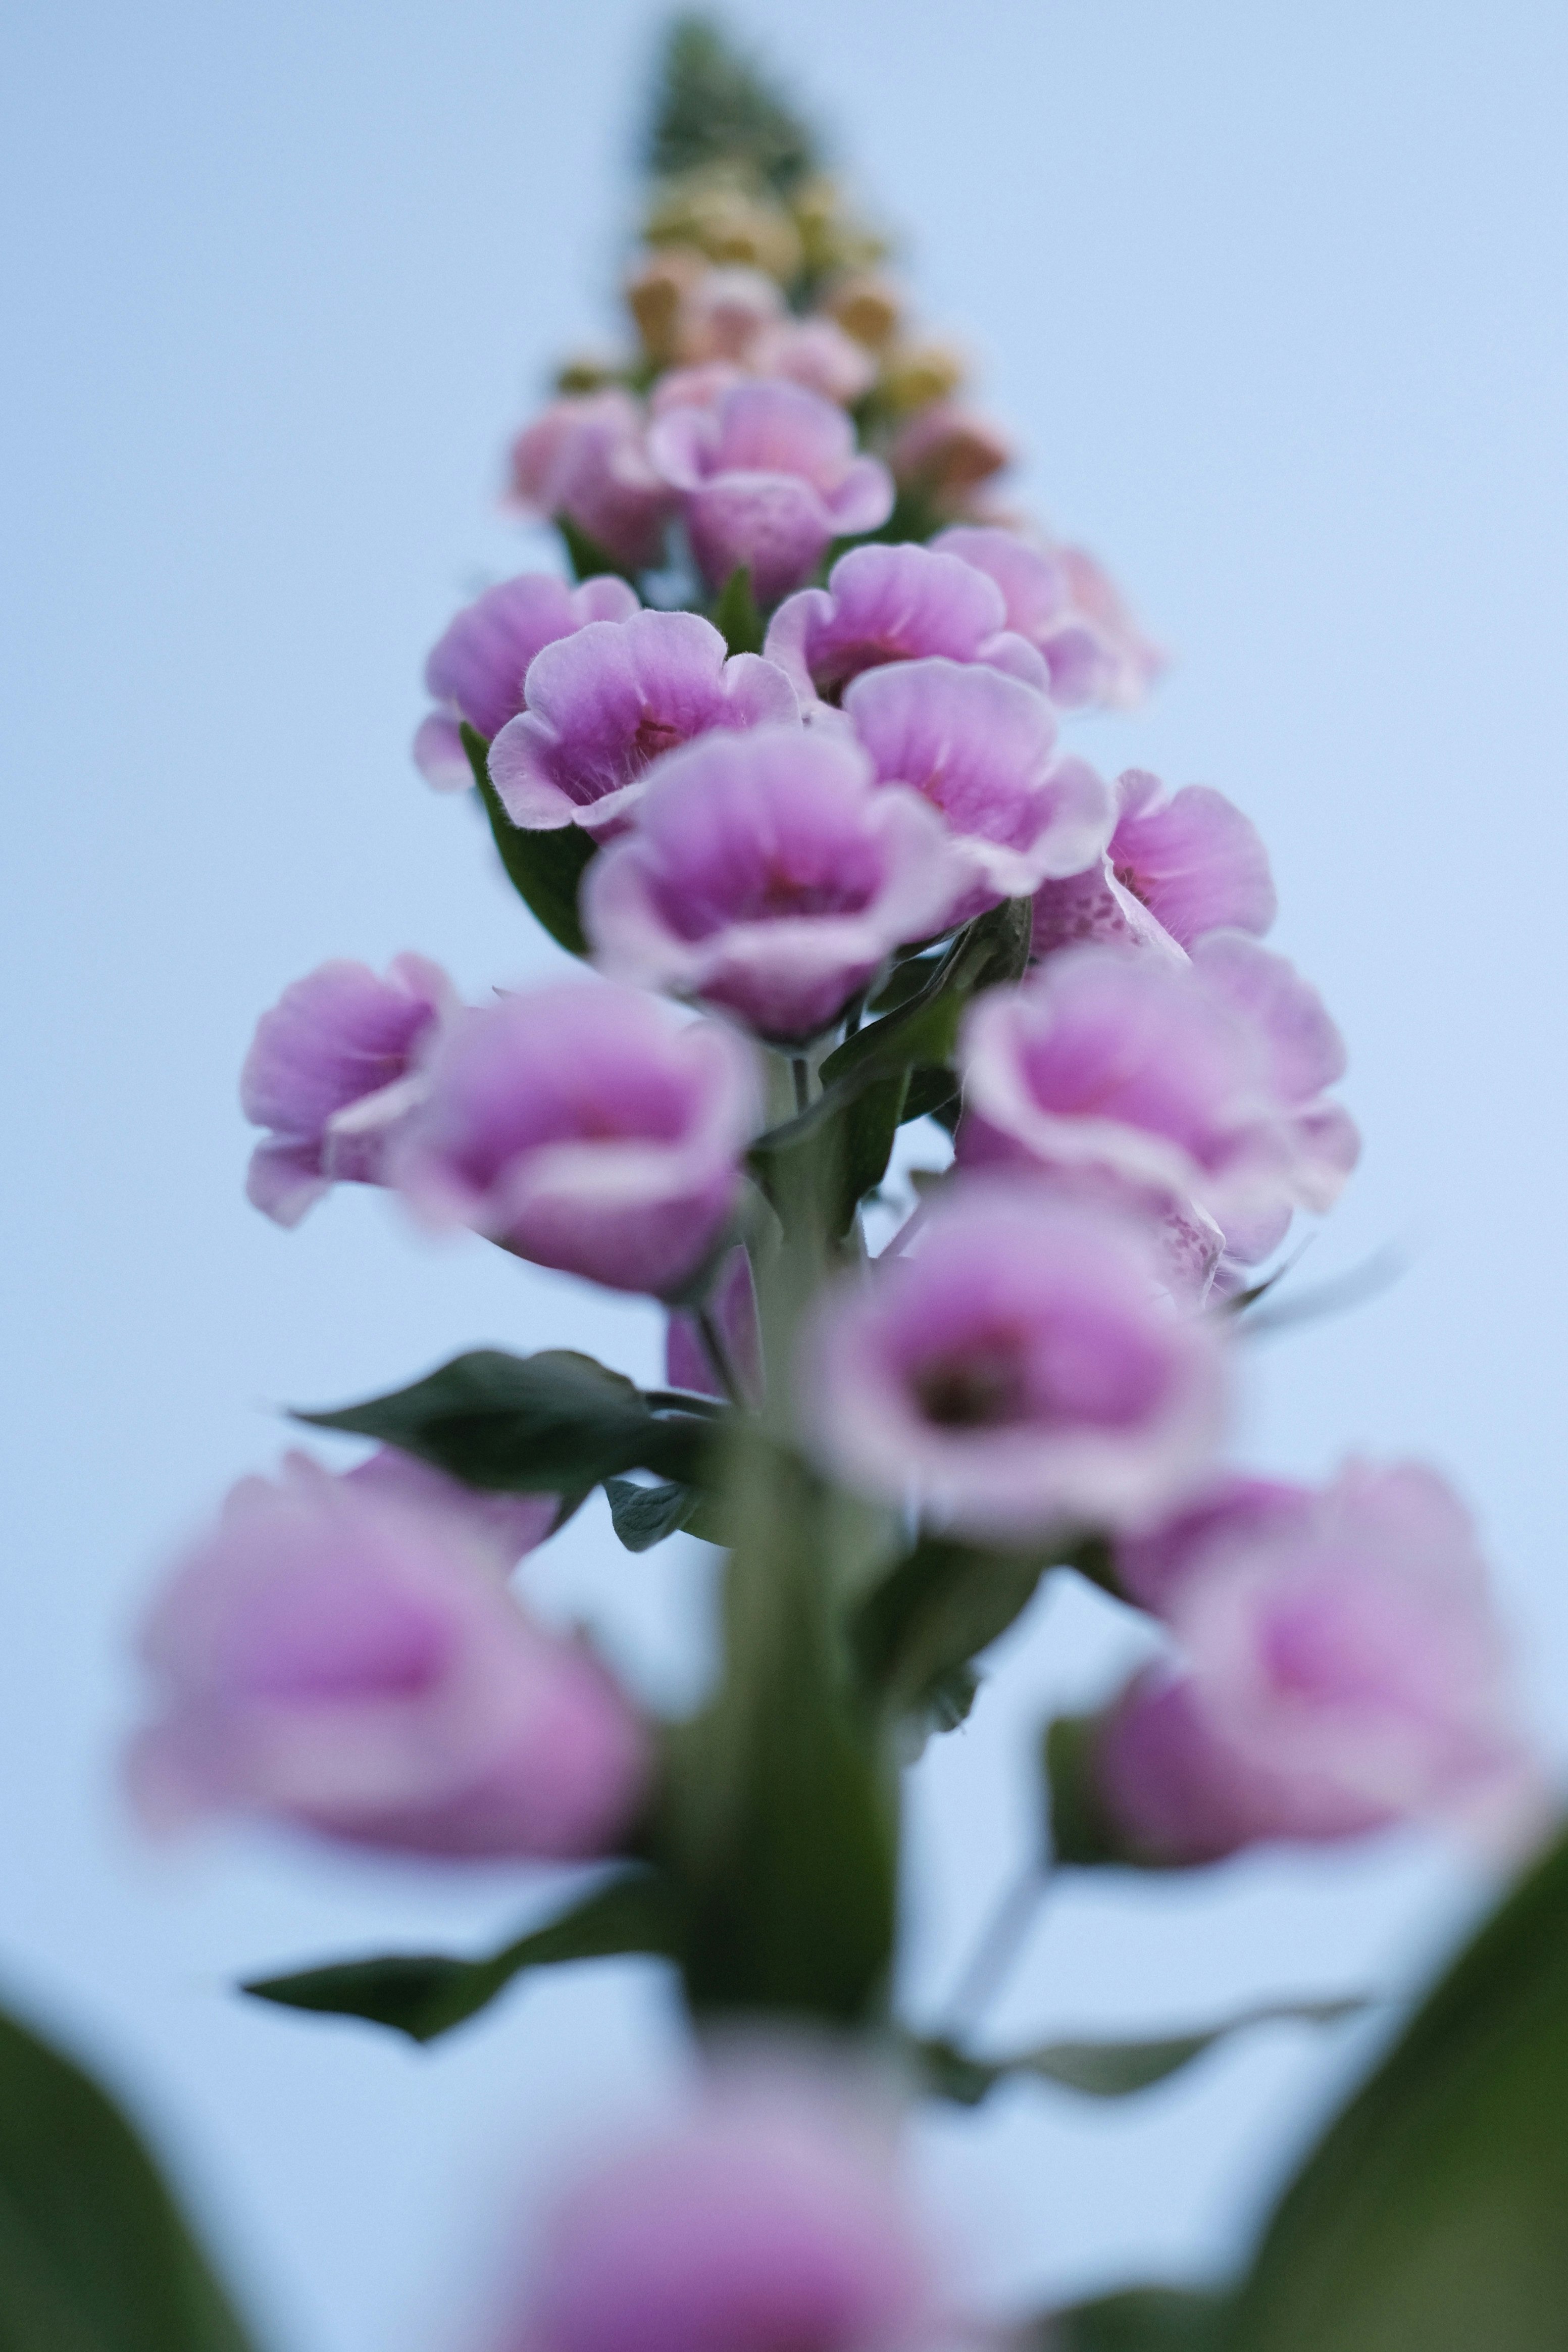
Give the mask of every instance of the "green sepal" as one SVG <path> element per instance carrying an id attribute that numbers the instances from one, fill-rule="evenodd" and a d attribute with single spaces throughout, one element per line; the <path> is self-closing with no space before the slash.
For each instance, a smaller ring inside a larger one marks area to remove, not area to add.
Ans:
<path id="1" fill-rule="evenodd" d="M 354 2017 L 399 2031 L 418 2042 L 427 2042 L 476 2014 L 521 1974 L 537 1969 L 622 1955 L 645 1954 L 674 1958 L 679 1950 L 678 1917 L 668 1888 L 654 1874 L 646 1871 L 617 1878 L 550 1922 L 480 1959 L 465 1959 L 437 1955 L 397 1955 L 329 1965 L 287 1976 L 254 1980 L 239 1989 L 253 1997 L 289 2008 L 323 2014 Z"/>
<path id="2" fill-rule="evenodd" d="M 725 639 L 730 655 L 761 652 L 767 626 L 754 596 L 749 566 L 742 565 L 734 570 L 712 606 L 709 617 Z"/>
<path id="3" fill-rule="evenodd" d="M 545 1350 L 525 1358 L 485 1349 L 460 1356 L 406 1389 L 335 1411 L 294 1413 L 292 1417 L 310 1425 L 371 1437 L 406 1451 L 471 1486 L 490 1491 L 570 1494 L 636 1467 L 686 1484 L 700 1483 L 715 1423 L 710 1416 L 656 1414 L 640 1391 L 625 1377 L 573 1350 Z"/>
<path id="4" fill-rule="evenodd" d="M 978 2105 L 999 2082 L 1019 2076 L 1033 2077 L 1096 2099 L 1115 2099 L 1136 2094 L 1168 2079 L 1220 2043 L 1248 2031 L 1275 2023 L 1332 2024 L 1363 2012 L 1368 2004 L 1363 1997 L 1345 1997 L 1329 2000 L 1260 2004 L 1215 2025 L 1177 2035 L 1133 2040 L 1062 2041 L 1016 2053 L 998 2059 L 977 2059 L 939 2038 L 919 2042 L 916 2053 L 931 2089 L 959 2105 Z"/>
<path id="5" fill-rule="evenodd" d="M 141 2139 L 104 2091 L 76 2065 L 10 2016 L 0 2011 L 0 2344 L 6 2352 L 246 2352 L 248 2338 Z"/>
<path id="6" fill-rule="evenodd" d="M 547 830 L 519 827 L 510 820 L 489 777 L 487 764 L 488 743 L 465 721 L 460 730 L 502 866 L 516 890 L 551 937 L 575 956 L 586 957 L 590 949 L 578 915 L 578 896 L 581 877 L 597 852 L 598 843 L 576 823 Z"/>
<path id="7" fill-rule="evenodd" d="M 698 1490 L 687 1485 L 669 1481 L 650 1487 L 622 1477 L 611 1477 L 603 1483 L 615 1534 L 629 1551 L 642 1553 L 682 1529 L 699 1501 Z"/>
<path id="8" fill-rule="evenodd" d="M 638 576 L 636 571 L 617 560 L 597 541 L 563 511 L 553 518 L 555 527 L 561 536 L 575 580 L 580 584 L 591 578 L 609 575 L 622 579 L 636 587 Z"/>
<path id="9" fill-rule="evenodd" d="M 884 1017 L 862 1027 L 824 1060 L 821 1074 L 824 1093 L 840 1086 L 864 1084 L 899 1070 L 950 1064 L 963 1014 L 973 996 L 988 987 L 1017 982 L 1028 968 L 1032 931 L 1032 903 L 1028 900 L 1006 901 L 965 927 L 917 993 Z"/>
<path id="10" fill-rule="evenodd" d="M 1100 1726 L 1098 1716 L 1061 1717 L 1050 1724 L 1043 1744 L 1043 1759 L 1049 1794 L 1052 1852 L 1058 1865 L 1090 1867 L 1134 1862 L 1136 1857 L 1124 1850 L 1098 1798 L 1094 1769 L 1094 1745 Z"/>

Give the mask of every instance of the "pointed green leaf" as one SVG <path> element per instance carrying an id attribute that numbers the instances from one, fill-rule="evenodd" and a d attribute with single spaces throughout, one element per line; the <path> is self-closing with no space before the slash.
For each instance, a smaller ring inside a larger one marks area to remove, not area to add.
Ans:
<path id="1" fill-rule="evenodd" d="M 246 2334 L 141 2141 L 107 2095 L 78 2068 L 9 2016 L 0 2012 L 0 2345 L 5 2352 L 246 2352 Z"/>
<path id="2" fill-rule="evenodd" d="M 341 1410 L 293 1414 L 310 1425 L 370 1436 L 408 1451 L 472 1486 L 492 1491 L 570 1493 L 634 1467 L 687 1483 L 697 1479 L 713 1423 L 705 1416 L 656 1415 L 633 1383 L 583 1354 L 550 1349 L 524 1358 L 484 1349 L 459 1357 L 406 1389 Z"/>
<path id="3" fill-rule="evenodd" d="M 679 1947 L 677 1922 L 667 1887 L 650 1873 L 613 1880 L 556 1919 L 483 1958 L 468 1960 L 436 1955 L 391 1956 L 325 1966 L 293 1975 L 251 1981 L 240 1990 L 277 2005 L 326 2014 L 350 2016 L 395 2029 L 423 2043 L 475 2015 L 522 1973 L 540 1968 L 633 1953 L 674 1958 Z"/>
<path id="4" fill-rule="evenodd" d="M 1140 2092 L 1169 2078 L 1218 2044 L 1253 2029 L 1274 2023 L 1331 2024 L 1362 2012 L 1368 2004 L 1362 1997 L 1346 1997 L 1326 2000 L 1261 2004 L 1213 2025 L 1177 2035 L 1135 2040 L 1058 2042 L 995 2060 L 973 2058 L 937 2040 L 920 2044 L 920 2053 L 936 2089 L 960 2105 L 977 2105 L 1004 2078 L 1027 2074 L 1095 2098 L 1118 2098 Z"/>
<path id="5" fill-rule="evenodd" d="M 582 958 L 590 950 L 578 914 L 578 891 L 581 877 L 599 845 L 582 827 L 573 824 L 548 830 L 527 829 L 512 824 L 487 774 L 488 743 L 464 721 L 461 733 L 503 867 L 514 887 L 551 937 L 570 952 Z"/>
<path id="6" fill-rule="evenodd" d="M 1568 1836 L 1547 1852 L 1451 1967 L 1383 2063 L 1320 2142 L 1280 2206 L 1239 2300 L 1231 2352 L 1561 2352 L 1568 2327 Z"/>
<path id="7" fill-rule="evenodd" d="M 682 1528 L 698 1503 L 697 1490 L 686 1485 L 669 1481 L 652 1487 L 613 1476 L 603 1483 L 615 1533 L 627 1549 L 636 1554 L 647 1550 Z"/>

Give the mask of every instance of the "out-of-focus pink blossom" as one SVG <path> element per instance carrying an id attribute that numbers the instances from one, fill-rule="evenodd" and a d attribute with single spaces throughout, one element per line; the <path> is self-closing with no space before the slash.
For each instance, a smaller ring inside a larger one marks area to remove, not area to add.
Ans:
<path id="1" fill-rule="evenodd" d="M 829 1293 L 810 1324 L 800 1360 L 799 1410 L 812 1449 L 845 1484 L 975 1538 L 1020 1541 L 1078 1527 L 1140 1528 L 1183 1499 L 1207 1478 L 1226 1413 L 1225 1342 L 1215 1318 L 1179 1315 L 1156 1287 L 1155 1246 L 1140 1225 L 1001 1180 L 965 1180 L 929 1214 L 911 1248 Z"/>
<path id="2" fill-rule="evenodd" d="M 693 280 L 682 296 L 677 330 L 680 359 L 688 365 L 718 362 L 743 362 L 760 334 L 787 315 L 783 295 L 776 281 L 761 270 L 737 265 L 710 268 Z"/>
<path id="3" fill-rule="evenodd" d="M 545 520 L 564 514 L 614 560 L 637 571 L 656 565 L 662 558 L 665 527 L 678 502 L 648 455 L 643 411 L 632 394 L 614 386 L 556 401 L 514 441 L 511 453 L 511 495 L 518 506 Z"/>
<path id="4" fill-rule="evenodd" d="M 1049 705 L 1035 689 L 991 667 L 936 656 L 876 667 L 851 681 L 842 706 L 882 782 L 909 784 L 939 811 L 974 880 L 970 891 L 951 912 L 960 921 L 1002 899 L 1030 897 L 1047 875 L 1074 874 L 1102 853 L 1114 817 L 1110 790 L 1082 759 L 1055 756 L 1055 722 Z"/>
<path id="5" fill-rule="evenodd" d="M 947 2342 L 917 2221 L 899 2192 L 890 2134 L 877 2112 L 852 2102 L 840 2072 L 836 2084 L 779 2062 L 769 2070 L 718 2078 L 685 2125 L 621 2153 L 570 2188 L 547 2228 L 530 2293 L 499 2340 L 501 2352 L 933 2352 Z"/>
<path id="6" fill-rule="evenodd" d="M 462 1013 L 448 1028 L 430 1066 L 428 1097 L 400 1139 L 389 1174 L 407 1202 L 432 1224 L 471 1226 L 526 1258 L 620 1289 L 665 1296 L 679 1291 L 720 1241 L 742 1185 L 737 1158 L 759 1119 L 758 1079 L 752 1054 L 738 1037 L 712 1023 L 681 1023 L 648 997 L 609 985 L 565 982 Z"/>
<path id="7" fill-rule="evenodd" d="M 1125 1596 L 1157 1617 L 1168 1615 L 1189 1572 L 1221 1545 L 1229 1547 L 1295 1529 L 1310 1516 L 1317 1499 L 1314 1490 L 1303 1485 L 1228 1473 L 1181 1511 L 1149 1530 L 1122 1538 L 1114 1547 L 1113 1563 L 1116 1583 Z"/>
<path id="8" fill-rule="evenodd" d="M 1199 943 L 1190 966 L 1091 945 L 1052 957 L 1018 991 L 988 992 L 967 1014 L 960 1045 L 967 1108 L 957 1141 L 964 1166 L 1029 1166 L 1075 1192 L 1099 1190 L 1175 1222 L 1185 1245 L 1199 1251 L 1205 1229 L 1210 1244 L 1191 1271 L 1201 1290 L 1224 1246 L 1245 1264 L 1278 1245 L 1295 1207 L 1330 1207 L 1355 1159 L 1354 1128 L 1323 1091 L 1344 1068 L 1343 1046 L 1320 1000 L 1287 962 L 1239 934 L 1220 933 Z"/>
<path id="9" fill-rule="evenodd" d="M 1190 950 L 1209 932 L 1226 928 L 1262 936 L 1273 922 L 1277 902 L 1266 849 L 1251 822 L 1224 796 L 1205 785 L 1188 785 L 1166 800 L 1157 778 L 1133 769 L 1116 779 L 1117 822 L 1105 855 L 1080 874 L 1045 883 L 1036 898 L 1033 948 L 1039 956 L 1089 940 L 1157 949 L 1169 955 Z"/>
<path id="10" fill-rule="evenodd" d="M 661 753 L 704 733 L 798 720 L 798 699 L 789 680 L 776 665 L 754 654 L 727 655 L 725 640 L 712 624 L 693 613 L 638 611 L 622 620 L 597 622 L 544 649 L 528 669 L 525 708 L 501 729 L 490 750 L 489 771 L 498 794 L 513 822 L 527 828 L 551 829 L 574 822 L 602 837 L 624 828 L 643 791 L 648 768 Z"/>
<path id="11" fill-rule="evenodd" d="M 1013 462 L 1016 452 L 1012 442 L 993 421 L 956 400 L 936 400 L 923 406 L 898 430 L 889 452 L 889 464 L 898 484 L 922 493 L 950 509 L 969 492 Z"/>
<path id="12" fill-rule="evenodd" d="M 438 967 L 415 954 L 394 957 L 383 979 L 355 961 L 330 961 L 289 987 L 259 1023 L 243 1067 L 239 1091 L 246 1118 L 271 1132 L 252 1154 L 246 1186 L 249 1201 L 283 1226 L 295 1225 L 336 1181 L 382 1183 L 388 1140 L 418 1097 L 418 1066 L 453 1001 L 452 986 Z"/>
<path id="13" fill-rule="evenodd" d="M 736 1247 L 721 1269 L 710 1293 L 710 1308 L 732 1369 L 749 1400 L 759 1402 L 762 1393 L 762 1361 L 756 1293 L 748 1257 L 744 1248 Z M 672 1387 L 714 1395 L 725 1395 L 725 1386 L 695 1313 L 678 1309 L 668 1317 L 665 1345 L 666 1378 Z"/>
<path id="14" fill-rule="evenodd" d="M 233 1491 L 218 1527 L 189 1553 L 152 1612 L 141 1646 L 160 1709 L 131 1754 L 132 1790 L 151 1822 L 170 1828 L 201 1813 L 229 1812 L 280 1819 L 334 1837 L 433 1855 L 578 1858 L 606 1851 L 629 1825 L 648 1777 L 649 1746 L 644 1731 L 611 1679 L 584 1651 L 534 1626 L 509 1597 L 497 1574 L 497 1539 L 451 1508 L 408 1498 L 387 1481 L 359 1483 L 296 1469 L 281 1485 L 248 1478 Z"/>
<path id="15" fill-rule="evenodd" d="M 553 1530 L 562 1501 L 559 1495 L 484 1491 L 471 1487 L 412 1454 L 384 1445 L 340 1476 L 342 1485 L 436 1517 L 456 1517 L 469 1540 L 489 1548 L 501 1572 L 507 1575 L 524 1556 L 543 1542 Z M 321 1478 L 329 1475 L 308 1456 L 294 1453 L 285 1458 L 285 1474 L 297 1478 Z"/>
<path id="16" fill-rule="evenodd" d="M 833 537 L 872 530 L 886 520 L 894 504 L 894 482 L 878 458 L 856 454 L 854 429 L 841 409 L 794 383 L 759 381 L 739 384 L 709 408 L 672 409 L 654 421 L 648 439 L 653 461 L 681 498 L 694 554 L 709 584 L 719 587 L 738 566 L 747 566 L 758 603 L 768 606 L 808 578 Z"/>
<path id="17" fill-rule="evenodd" d="M 574 588 L 552 574 L 524 574 L 486 591 L 457 614 L 428 656 L 424 676 L 426 688 L 440 708 L 425 718 L 414 738 L 414 759 L 428 782 L 438 791 L 468 789 L 475 780 L 458 728 L 463 720 L 487 740 L 524 707 L 524 680 L 532 659 L 544 646 L 576 632 L 591 621 L 620 621 L 639 609 L 637 594 L 624 581 L 604 574 Z"/>
<path id="18" fill-rule="evenodd" d="M 831 319 L 816 317 L 781 320 L 764 329 L 747 350 L 747 366 L 756 374 L 789 380 L 840 405 L 850 405 L 860 398 L 876 379 L 876 362 L 868 352 Z"/>
<path id="19" fill-rule="evenodd" d="M 1419 1465 L 1353 1466 L 1303 1508 L 1218 1516 L 1207 1543 L 1196 1545 L 1166 1603 L 1182 1664 L 1146 1670 L 1101 1726 L 1093 1748 L 1099 1800 L 1134 1858 L 1172 1864 L 1215 1860 L 1260 1840 L 1333 1841 L 1413 1817 L 1443 1817 L 1489 1843 L 1507 1843 L 1533 1823 L 1541 1785 L 1517 1730 L 1517 1701 L 1469 1515 L 1442 1480 Z"/>
<path id="20" fill-rule="evenodd" d="M 937 535 L 932 545 L 970 563 L 995 580 L 1006 600 L 1008 625 L 1039 648 L 1050 667 L 1051 698 L 1064 709 L 1092 704 L 1127 708 L 1140 700 L 1164 665 L 1163 655 L 1136 628 L 1124 603 L 1100 568 L 1080 549 L 1036 546 L 1012 531 L 988 526 L 956 526 Z"/>
<path id="21" fill-rule="evenodd" d="M 764 651 L 790 677 L 801 697 L 837 701 L 850 680 L 880 666 L 929 656 L 988 665 L 1044 691 L 1050 676 L 1040 655 L 1021 636 L 1008 629 L 1005 602 L 995 583 L 962 561 L 909 542 L 852 549 L 834 564 L 824 589 L 805 589 L 781 604 L 769 625 Z"/>
<path id="22" fill-rule="evenodd" d="M 790 729 L 759 728 L 744 736 L 711 736 L 666 756 L 650 778 L 635 832 L 610 847 L 584 875 L 582 919 L 601 966 L 612 976 L 726 1007 L 769 1039 L 800 1041 L 825 1030 L 897 946 L 937 932 L 968 877 L 935 812 L 913 792 L 877 785 L 868 758 L 852 740 Z"/>

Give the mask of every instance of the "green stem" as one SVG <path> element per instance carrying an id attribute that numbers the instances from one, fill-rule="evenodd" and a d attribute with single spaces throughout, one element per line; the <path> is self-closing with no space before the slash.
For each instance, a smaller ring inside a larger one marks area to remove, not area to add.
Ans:
<path id="1" fill-rule="evenodd" d="M 1017 1961 L 1038 1906 L 1046 1890 L 1049 1874 L 1032 1857 L 1022 1874 L 1010 1885 L 988 1925 L 947 2004 L 946 2033 L 949 2041 L 962 2042 L 994 2000 Z"/>

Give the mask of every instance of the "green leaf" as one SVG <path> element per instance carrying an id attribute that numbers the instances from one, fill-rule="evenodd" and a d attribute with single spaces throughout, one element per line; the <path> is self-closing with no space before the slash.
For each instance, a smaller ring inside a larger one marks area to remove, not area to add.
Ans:
<path id="1" fill-rule="evenodd" d="M 1136 1864 L 1136 1856 L 1125 1851 L 1098 1799 L 1093 1764 L 1093 1745 L 1098 1727 L 1097 1717 L 1060 1717 L 1050 1725 L 1044 1740 L 1044 1765 L 1049 1794 L 1052 1850 L 1056 1864 L 1083 1867 Z"/>
<path id="2" fill-rule="evenodd" d="M 1329 2000 L 1262 2004 L 1217 2024 L 1182 2034 L 1145 2040 L 1059 2042 L 995 2060 L 972 2058 L 942 2040 L 921 2042 L 918 2051 L 935 2089 L 960 2105 L 977 2105 L 1003 2079 L 1022 2074 L 1097 2098 L 1118 2098 L 1140 2092 L 1167 2079 L 1220 2042 L 1255 2028 L 1274 2023 L 1332 2024 L 1365 2010 L 1364 1999 L 1346 1997 Z"/>
<path id="3" fill-rule="evenodd" d="M 1561 2352 L 1568 2332 L 1568 1836 L 1549 1850 L 1450 1968 L 1384 2063 L 1321 2141 L 1280 2205 L 1238 2304 L 1231 2352 Z"/>
<path id="4" fill-rule="evenodd" d="M 525 1358 L 483 1349 L 459 1357 L 406 1389 L 337 1411 L 294 1413 L 293 1418 L 312 1425 L 372 1437 L 401 1448 L 474 1486 L 491 1491 L 570 1493 L 636 1467 L 681 1482 L 696 1482 L 714 1424 L 707 1416 L 656 1415 L 633 1383 L 584 1354 L 549 1349 Z"/>
<path id="5" fill-rule="evenodd" d="M 947 1065 L 951 1061 L 962 1016 L 973 996 L 987 988 L 1017 981 L 1027 968 L 1032 927 L 1031 901 L 1007 901 L 965 927 L 918 993 L 882 1019 L 862 1027 L 822 1063 L 821 1078 L 825 1093 L 841 1085 L 857 1085 L 918 1066 Z"/>
<path id="6" fill-rule="evenodd" d="M 603 1482 L 614 1531 L 625 1548 L 634 1553 L 643 1552 L 681 1529 L 697 1505 L 698 1494 L 692 1486 L 670 1481 L 651 1487 L 614 1476 Z"/>
<path id="7" fill-rule="evenodd" d="M 1009 1627 L 1027 1606 L 1051 1559 L 1050 1548 L 1024 1556 L 988 1550 L 927 1534 L 862 1602 L 850 1625 L 850 1643 L 863 1690 L 893 1713 L 938 1710 L 952 1676 Z"/>
<path id="8" fill-rule="evenodd" d="M 677 16 L 667 36 L 645 142 L 645 168 L 661 178 L 725 163 L 745 167 L 784 193 L 821 166 L 816 137 L 791 103 L 751 56 L 735 47 L 716 23 L 704 14 Z"/>
<path id="9" fill-rule="evenodd" d="M 8 2015 L 0 2011 L 0 2345 L 5 2352 L 246 2352 L 246 2336 L 139 2137 L 104 2093 L 78 2068 Z"/>
<path id="10" fill-rule="evenodd" d="M 947 1068 L 965 1007 L 978 990 L 1019 976 L 1027 963 L 1031 910 L 1029 901 L 1007 902 L 966 928 L 913 997 L 845 1042 L 822 1064 L 823 1092 L 808 1108 L 758 1139 L 747 1162 L 787 1228 L 817 1230 L 833 1243 L 848 1233 L 862 1198 L 883 1181 L 899 1123 L 955 1097 L 956 1086 Z M 918 1103 L 910 1108 L 910 1089 L 919 1088 Z"/>
<path id="11" fill-rule="evenodd" d="M 724 1497 L 734 1537 L 725 1587 L 725 1677 L 701 1716 L 671 1734 L 658 1845 L 681 1891 L 689 1933 L 685 1966 L 688 1996 L 695 2011 L 787 2011 L 840 2023 L 862 2021 L 881 2001 L 893 1950 L 897 1822 L 895 1774 L 847 1685 L 832 1602 L 848 1541 L 840 1502 L 804 1465 L 749 1427 L 736 1426 Z"/>
<path id="12" fill-rule="evenodd" d="M 549 830 L 527 829 L 511 823 L 487 774 L 487 742 L 464 721 L 461 733 L 503 867 L 516 889 L 551 937 L 575 956 L 587 956 L 588 943 L 578 915 L 578 893 L 582 873 L 597 853 L 598 844 L 575 823 Z"/>
<path id="13" fill-rule="evenodd" d="M 730 654 L 761 652 L 767 627 L 755 600 L 749 566 L 742 565 L 733 571 L 711 610 L 710 619 L 725 638 Z"/>
<path id="14" fill-rule="evenodd" d="M 637 572 L 620 562 L 568 515 L 560 511 L 552 520 L 563 541 L 575 579 L 580 583 L 591 578 L 609 575 L 624 579 L 635 587 L 637 581 Z"/>
<path id="15" fill-rule="evenodd" d="M 1057 2312 L 1021 2341 L 1038 2352 L 1218 2352 L 1230 2342 L 1225 2328 L 1230 2300 L 1218 2293 L 1156 2287 L 1126 2291 Z"/>
<path id="16" fill-rule="evenodd" d="M 252 1981 L 240 1989 L 254 1997 L 290 2008 L 327 2014 L 350 2016 L 395 2029 L 423 2044 L 476 2015 L 519 1975 L 536 1969 L 632 1953 L 675 1958 L 679 1946 L 678 1923 L 668 1888 L 650 1872 L 612 1880 L 556 1919 L 484 1958 L 468 1960 L 435 1955 L 391 1956 L 326 1966 L 292 1975 Z"/>

